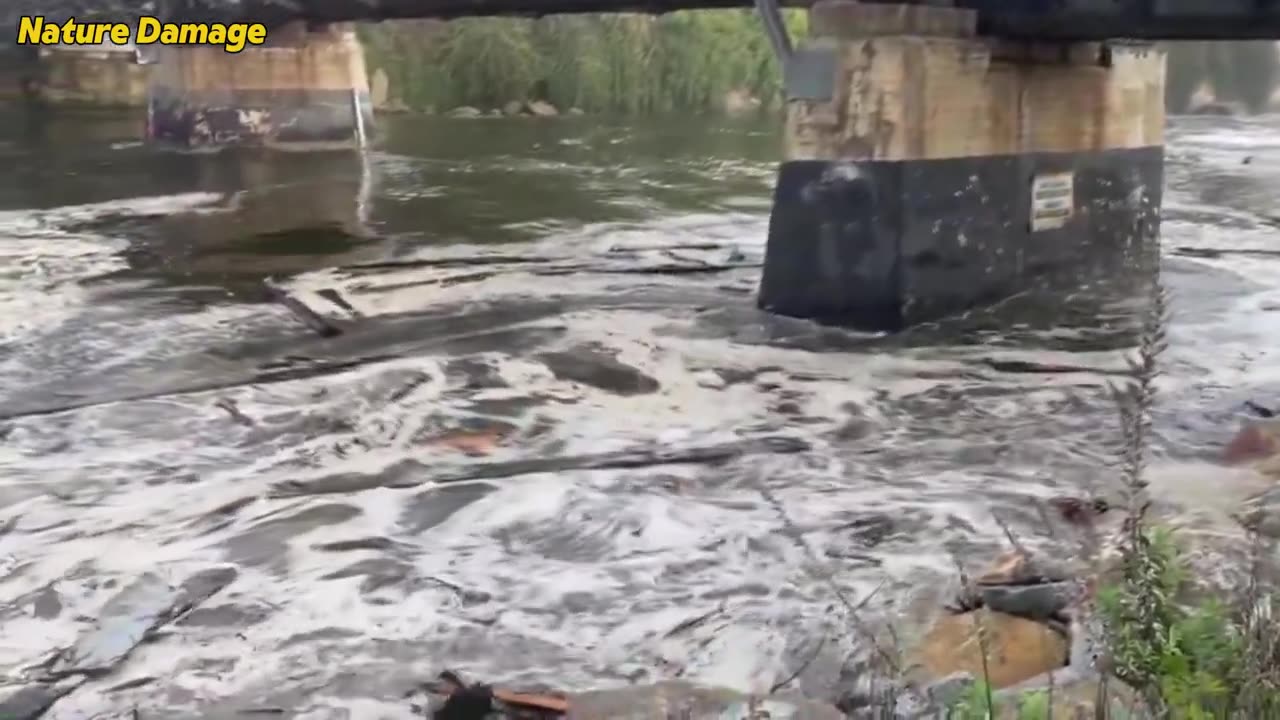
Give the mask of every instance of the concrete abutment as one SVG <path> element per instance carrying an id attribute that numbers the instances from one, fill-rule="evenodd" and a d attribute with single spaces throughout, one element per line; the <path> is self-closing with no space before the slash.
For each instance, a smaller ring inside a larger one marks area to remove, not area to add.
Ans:
<path id="1" fill-rule="evenodd" d="M 865 4 L 844 0 L 821 0 L 811 9 L 811 35 L 787 61 L 787 108 L 784 161 L 777 178 L 759 305 L 774 313 L 875 330 L 894 330 L 1018 292 L 1056 271 L 1083 272 L 1090 268 L 1121 263 L 1154 242 L 1158 228 L 1163 169 L 1164 56 L 1150 44 L 1031 45 L 978 36 L 975 13 L 950 7 Z"/>
<path id="2" fill-rule="evenodd" d="M 149 139 L 191 148 L 249 145 L 293 149 L 339 149 L 357 146 L 374 128 L 363 50 L 352 26 L 343 23 L 311 28 L 299 21 L 271 31 L 266 46 L 249 47 L 234 55 L 212 46 L 159 47 L 154 50 L 149 78 L 147 131 Z"/>

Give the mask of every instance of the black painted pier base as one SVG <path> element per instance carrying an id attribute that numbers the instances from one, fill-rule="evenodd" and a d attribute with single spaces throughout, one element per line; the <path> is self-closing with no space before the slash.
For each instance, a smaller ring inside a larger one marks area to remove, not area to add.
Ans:
<path id="1" fill-rule="evenodd" d="M 1051 272 L 1085 271 L 1122 263 L 1157 233 L 1164 171 L 1162 146 L 1084 152 L 1045 153 L 905 161 L 844 161 L 798 160 L 784 162 L 778 176 L 759 298 L 759 307 L 773 313 L 862 329 L 894 331 L 1018 293 Z M 1073 173 L 1073 211 L 1062 227 L 1032 230 L 1032 190 L 1035 177 L 1059 173 Z"/>

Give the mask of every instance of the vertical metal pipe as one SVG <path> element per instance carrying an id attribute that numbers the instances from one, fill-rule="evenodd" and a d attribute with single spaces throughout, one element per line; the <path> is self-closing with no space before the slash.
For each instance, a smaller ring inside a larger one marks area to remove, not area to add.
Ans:
<path id="1" fill-rule="evenodd" d="M 777 0 L 754 0 L 755 6 L 764 24 L 765 29 L 776 56 L 781 63 L 785 63 L 792 55 L 792 45 L 783 20 Z"/>

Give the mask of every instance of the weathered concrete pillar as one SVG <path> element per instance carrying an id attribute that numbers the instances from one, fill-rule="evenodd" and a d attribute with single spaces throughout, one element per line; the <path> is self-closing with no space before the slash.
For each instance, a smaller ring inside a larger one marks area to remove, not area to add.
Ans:
<path id="1" fill-rule="evenodd" d="M 156 48 L 148 100 L 148 137 L 188 147 L 253 145 L 300 149 L 323 149 L 351 147 L 363 132 L 367 136 L 373 124 L 362 48 L 351 26 L 335 24 L 311 30 L 302 23 L 293 23 L 269 32 L 266 44 L 231 55 L 216 47 L 197 46 Z"/>
<path id="2" fill-rule="evenodd" d="M 862 4 L 846 0 L 821 0 L 811 9 L 811 36 L 788 64 L 785 160 L 778 177 L 759 301 L 762 308 L 781 314 L 871 329 L 894 330 L 1020 291 L 1046 272 L 1122 261 L 1126 254 L 1154 240 L 1158 222 L 1163 170 L 1164 56 L 1152 46 L 1132 44 L 1032 46 L 977 36 L 975 13 L 950 7 Z"/>
<path id="3" fill-rule="evenodd" d="M 141 107 L 147 98 L 147 67 L 137 63 L 133 48 L 103 45 L 94 47 L 58 46 L 41 48 L 39 54 L 40 76 L 33 89 L 40 98 L 50 103 L 102 107 Z"/>

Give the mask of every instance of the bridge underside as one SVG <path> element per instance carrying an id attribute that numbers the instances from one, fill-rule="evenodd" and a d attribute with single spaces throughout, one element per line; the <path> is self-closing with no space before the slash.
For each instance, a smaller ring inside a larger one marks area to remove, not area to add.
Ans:
<path id="1" fill-rule="evenodd" d="M 896 4 L 947 5 L 977 11 L 979 33 L 989 36 L 1071 40 L 1098 40 L 1115 38 L 1215 40 L 1280 38 L 1280 0 L 942 0 L 897 0 Z M 320 23 L 510 15 L 537 16 L 569 13 L 663 13 L 685 9 L 751 7 L 753 0 L 174 0 L 160 4 L 159 16 L 165 21 L 254 21 L 276 26 L 297 20 Z M 38 14 L 59 20 L 74 16 L 79 20 L 132 20 L 143 14 L 156 14 L 154 0 L 6 0 L 0 10 L 0 27 L 12 39 L 20 16 Z M 783 0 L 782 5 L 808 8 L 812 0 Z"/>

